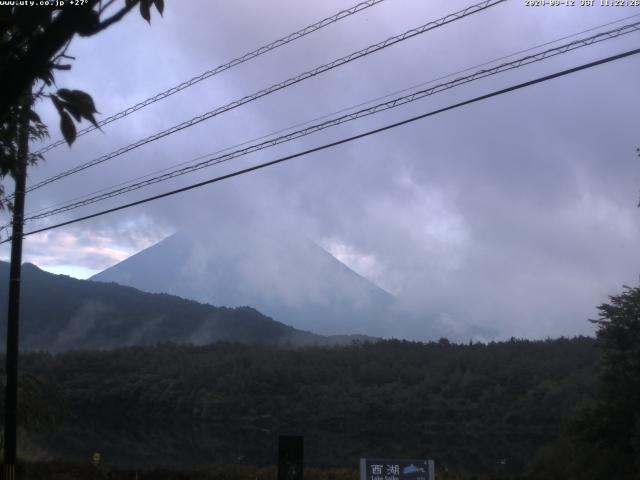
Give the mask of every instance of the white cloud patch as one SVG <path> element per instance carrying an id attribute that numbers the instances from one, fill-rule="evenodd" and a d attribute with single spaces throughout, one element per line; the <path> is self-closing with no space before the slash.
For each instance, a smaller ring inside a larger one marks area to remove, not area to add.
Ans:
<path id="1" fill-rule="evenodd" d="M 385 285 L 384 277 L 385 267 L 375 255 L 360 252 L 354 247 L 341 241 L 337 238 L 326 238 L 319 242 L 322 247 L 340 261 L 356 272 L 379 286 L 385 288 L 392 293 L 396 293 L 392 287 Z"/>
<path id="2" fill-rule="evenodd" d="M 30 262 L 43 269 L 52 273 L 69 275 L 78 278 L 87 278 L 100 271 L 127 258 L 138 251 L 152 245 L 163 238 L 162 229 L 155 227 L 150 227 L 148 220 L 143 217 L 136 220 L 130 219 L 111 229 L 99 229 L 87 230 L 80 228 L 65 230 L 56 229 L 25 237 L 23 245 L 23 262 Z M 6 244 L 2 259 L 8 262 L 9 252 Z"/>

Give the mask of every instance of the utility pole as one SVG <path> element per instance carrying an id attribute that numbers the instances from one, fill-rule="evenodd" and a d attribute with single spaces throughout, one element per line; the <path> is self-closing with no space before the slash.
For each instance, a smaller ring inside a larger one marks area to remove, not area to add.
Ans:
<path id="1" fill-rule="evenodd" d="M 29 116 L 31 108 L 31 88 L 26 93 L 19 112 L 18 138 L 16 166 L 13 174 L 15 182 L 15 190 L 12 228 L 7 329 L 6 358 L 5 414 L 4 433 L 4 457 L 3 480 L 16 480 L 17 422 L 18 349 L 19 331 L 19 318 L 23 227 L 27 160 L 29 152 Z"/>

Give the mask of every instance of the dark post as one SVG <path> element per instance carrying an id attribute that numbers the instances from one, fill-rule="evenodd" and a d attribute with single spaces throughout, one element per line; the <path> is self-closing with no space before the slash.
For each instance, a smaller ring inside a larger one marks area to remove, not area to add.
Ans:
<path id="1" fill-rule="evenodd" d="M 26 100 L 22 105 L 18 133 L 18 155 L 16 167 L 14 174 L 15 184 L 15 190 L 11 247 L 8 310 L 6 356 L 6 373 L 4 443 L 4 480 L 15 480 L 17 420 L 18 343 L 22 248 L 24 207 L 29 131 L 30 90 Z"/>
<path id="2" fill-rule="evenodd" d="M 278 461 L 278 480 L 303 480 L 303 464 L 304 440 L 304 436 L 287 436 L 281 435 L 279 438 Z"/>

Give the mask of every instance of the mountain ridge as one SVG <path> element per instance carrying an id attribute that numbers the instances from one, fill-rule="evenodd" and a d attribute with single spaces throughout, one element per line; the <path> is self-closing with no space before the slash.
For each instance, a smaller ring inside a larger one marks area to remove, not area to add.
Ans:
<path id="1" fill-rule="evenodd" d="M 297 329 L 266 316 L 255 309 L 247 306 L 234 308 L 218 307 L 163 293 L 150 293 L 117 284 L 74 279 L 68 276 L 51 274 L 27 262 L 23 267 L 21 306 L 21 349 L 57 352 L 75 349 L 110 349 L 123 346 L 150 345 L 166 342 L 200 345 L 223 341 L 257 344 L 292 346 L 341 344 L 353 341 L 376 341 L 373 337 L 356 336 L 328 337 Z M 0 309 L 7 309 L 8 282 L 0 282 Z M 0 262 L 0 278 L 8 279 L 9 263 Z M 6 330 L 0 328 L 0 342 L 4 345 Z"/>

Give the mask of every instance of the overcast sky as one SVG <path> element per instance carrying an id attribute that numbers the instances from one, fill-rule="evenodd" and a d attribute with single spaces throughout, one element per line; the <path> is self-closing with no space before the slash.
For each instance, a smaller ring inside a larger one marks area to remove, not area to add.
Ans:
<path id="1" fill-rule="evenodd" d="M 25 259 L 47 270 L 87 277 L 185 227 L 214 229 L 231 219 L 279 218 L 316 241 L 361 274 L 398 296 L 409 310 L 454 325 L 479 325 L 497 332 L 498 337 L 522 336 L 538 338 L 592 333 L 588 319 L 597 316 L 596 306 L 621 290 L 622 284 L 638 285 L 640 230 L 640 161 L 635 151 L 640 142 L 640 57 L 636 56 L 455 110 L 352 143 L 180 195 L 25 239 Z M 511 1 L 419 36 L 239 108 L 29 194 L 27 212 L 58 203 L 473 66 L 640 12 L 640 8 L 604 7 L 526 7 L 524 0 Z M 71 72 L 57 75 L 58 86 L 91 92 L 102 118 L 304 26 L 353 5 L 355 1 L 246 1 L 168 0 L 163 19 L 154 12 L 151 27 L 136 13 L 95 38 L 74 40 L 69 53 L 77 57 Z M 206 81 L 80 139 L 70 148 L 60 147 L 46 155 L 46 161 L 30 171 L 30 184 L 297 74 L 474 3 L 460 0 L 387 0 L 381 4 Z M 542 75 L 640 46 L 640 33 L 635 33 L 449 91 L 389 112 L 332 129 L 115 199 L 26 226 L 27 231 L 312 147 Z M 50 126 L 53 140 L 60 136 L 55 113 L 45 102 L 37 107 Z M 406 335 L 420 339 L 420 324 Z"/>

